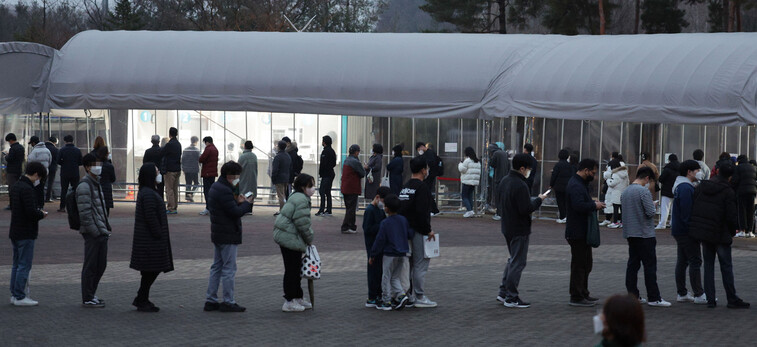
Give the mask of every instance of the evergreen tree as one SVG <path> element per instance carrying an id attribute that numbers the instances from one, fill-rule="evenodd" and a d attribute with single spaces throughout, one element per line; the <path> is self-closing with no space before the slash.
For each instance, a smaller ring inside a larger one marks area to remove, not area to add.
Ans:
<path id="1" fill-rule="evenodd" d="M 600 20 L 597 0 L 548 0 L 546 4 L 546 12 L 543 19 L 543 25 L 549 29 L 553 34 L 574 35 L 584 32 L 591 34 L 599 34 L 600 30 Z M 611 12 L 615 6 L 610 0 L 604 0 L 604 11 L 605 18 L 610 18 Z"/>
<path id="2" fill-rule="evenodd" d="M 489 32 L 488 20 L 485 17 L 490 1 L 484 0 L 426 0 L 426 4 L 419 6 L 422 10 L 430 14 L 433 19 L 439 22 L 445 22 L 453 24 L 462 32 Z"/>
<path id="3" fill-rule="evenodd" d="M 678 8 L 678 0 L 644 0 L 642 7 L 642 12 L 641 16 L 642 26 L 646 33 L 650 34 L 659 33 L 679 33 L 690 24 L 684 19 L 685 11 Z"/>
<path id="4" fill-rule="evenodd" d="M 133 8 L 130 0 L 118 0 L 114 12 L 109 11 L 109 16 L 106 26 L 107 29 L 112 30 L 139 30 L 145 26 L 142 22 L 140 14 Z"/>

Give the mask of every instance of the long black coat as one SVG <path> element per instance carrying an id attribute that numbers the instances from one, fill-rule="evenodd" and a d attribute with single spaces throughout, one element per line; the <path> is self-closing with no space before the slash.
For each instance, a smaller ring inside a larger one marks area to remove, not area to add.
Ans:
<path id="1" fill-rule="evenodd" d="M 105 202 L 107 208 L 114 208 L 113 191 L 113 184 L 116 179 L 115 173 L 115 169 L 113 165 L 110 161 L 106 161 L 102 163 L 102 173 L 100 177 L 100 182 L 104 197 Z"/>
<path id="2" fill-rule="evenodd" d="M 130 268 L 140 271 L 159 272 L 168 272 L 174 269 L 169 233 L 169 228 L 167 220 L 164 201 L 155 189 L 146 187 L 141 187 L 138 193 L 136 207 L 134 232 Z"/>
<path id="3" fill-rule="evenodd" d="M 569 181 L 577 171 L 567 160 L 560 160 L 555 165 L 553 169 L 550 181 L 550 187 L 557 192 L 565 192 Z M 533 172 L 531 176 L 534 176 Z"/>
<path id="4" fill-rule="evenodd" d="M 37 239 L 38 235 L 38 228 L 39 220 L 44 218 L 43 212 L 37 207 L 35 190 L 32 183 L 26 176 L 22 176 L 16 184 L 12 188 L 10 193 L 11 205 L 12 206 L 11 215 L 9 238 L 15 240 Z"/>

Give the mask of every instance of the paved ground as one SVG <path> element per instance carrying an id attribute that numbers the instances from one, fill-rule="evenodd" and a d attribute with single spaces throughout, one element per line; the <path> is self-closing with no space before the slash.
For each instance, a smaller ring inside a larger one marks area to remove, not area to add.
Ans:
<path id="1" fill-rule="evenodd" d="M 384 312 L 362 308 L 366 295 L 363 235 L 343 235 L 338 232 L 343 210 L 336 217 L 314 218 L 315 239 L 324 262 L 323 278 L 316 282 L 316 310 L 298 314 L 281 313 L 281 283 L 283 271 L 279 250 L 272 240 L 273 208 L 257 207 L 254 215 L 243 219 L 245 234 L 239 253 L 236 300 L 249 309 L 245 314 L 203 313 L 202 308 L 211 253 L 208 218 L 197 215 L 200 205 L 180 205 L 178 216 L 169 216 L 176 271 L 161 275 L 153 288 L 152 301 L 161 307 L 160 314 L 139 314 L 130 305 L 138 286 L 138 274 L 128 268 L 133 225 L 133 203 L 117 203 L 111 223 L 115 228 L 110 244 L 109 263 L 98 294 L 109 303 L 106 309 L 89 310 L 79 307 L 79 275 L 83 251 L 82 237 L 67 228 L 65 215 L 54 213 L 42 223 L 32 273 L 32 297 L 40 301 L 39 307 L 21 308 L 0 304 L 0 344 L 7 345 L 254 345 L 371 345 L 475 345 L 479 344 L 592 346 L 600 339 L 592 333 L 592 318 L 597 309 L 568 307 L 569 249 L 562 237 L 563 227 L 551 221 L 536 221 L 528 263 L 521 282 L 522 297 L 534 305 L 528 309 L 507 309 L 495 302 L 501 271 L 507 255 L 498 224 L 487 217 L 464 220 L 458 214 L 433 218 L 433 229 L 441 235 L 442 257 L 432 261 L 427 280 L 428 295 L 441 305 L 435 309 L 410 309 L 399 312 Z M 757 309 L 734 311 L 721 306 L 712 311 L 702 306 L 675 303 L 668 309 L 645 307 L 649 345 L 753 345 L 757 335 L 752 327 L 757 317 Z M 618 230 L 603 229 L 603 244 L 595 253 L 595 266 L 589 282 L 593 294 L 601 298 L 624 291 L 624 275 L 627 250 Z M 757 260 L 757 240 L 736 240 L 734 253 L 737 290 L 744 299 L 757 304 L 757 275 L 751 267 Z M 676 247 L 668 232 L 658 233 L 659 280 L 664 299 L 675 300 L 673 273 Z M 0 283 L 7 283 L 10 274 L 11 252 L 10 242 L 0 242 Z M 7 230 L 10 213 L 0 212 L 0 230 Z M 716 285 L 723 304 L 726 298 L 720 283 Z"/>

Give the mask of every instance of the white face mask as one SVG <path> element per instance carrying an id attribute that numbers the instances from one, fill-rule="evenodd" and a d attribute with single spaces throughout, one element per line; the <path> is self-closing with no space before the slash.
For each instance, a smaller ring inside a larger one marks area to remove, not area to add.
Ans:
<path id="1" fill-rule="evenodd" d="M 593 318 L 594 333 L 597 334 L 601 334 L 604 329 L 604 325 L 601 319 L 600 315 L 594 315 Z"/>
<path id="2" fill-rule="evenodd" d="M 308 197 L 312 197 L 314 195 L 315 191 L 315 187 L 310 187 L 305 189 L 305 193 Z"/>
<path id="3" fill-rule="evenodd" d="M 100 176 L 102 172 L 102 167 L 100 166 L 92 166 L 90 169 L 91 174 L 92 174 L 96 176 Z"/>
<path id="4" fill-rule="evenodd" d="M 645 188 L 650 189 L 651 185 L 651 183 L 648 183 L 644 185 Z"/>
<path id="5" fill-rule="evenodd" d="M 156 177 L 156 183 L 158 184 L 162 183 L 163 179 L 162 174 L 158 173 L 158 175 Z"/>
<path id="6" fill-rule="evenodd" d="M 384 202 L 380 201 L 377 204 L 377 206 L 379 209 L 384 210 L 385 205 Z"/>
<path id="7" fill-rule="evenodd" d="M 112 161 L 112 154 L 109 154 L 108 156 L 108 160 Z"/>
<path id="8" fill-rule="evenodd" d="M 238 177 L 236 180 L 235 178 L 232 182 L 232 185 L 235 186 L 239 184 L 240 180 Z"/>
<path id="9" fill-rule="evenodd" d="M 525 178 L 529 178 L 531 175 L 532 170 L 530 169 L 529 169 L 525 171 L 524 176 Z"/>
<path id="10" fill-rule="evenodd" d="M 40 180 L 38 179 L 39 180 L 35 180 L 33 184 L 34 187 L 38 186 L 40 184 Z"/>
<path id="11" fill-rule="evenodd" d="M 422 155 L 426 152 L 424 150 L 420 150 L 418 151 L 419 155 Z"/>

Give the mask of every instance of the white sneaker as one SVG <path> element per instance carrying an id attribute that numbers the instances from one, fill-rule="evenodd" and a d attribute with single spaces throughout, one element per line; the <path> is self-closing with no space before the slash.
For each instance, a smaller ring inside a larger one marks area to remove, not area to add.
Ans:
<path id="1" fill-rule="evenodd" d="M 14 303 L 15 306 L 34 306 L 38 305 L 38 302 L 34 300 L 33 300 L 28 296 L 23 299 L 19 300 L 15 300 Z"/>
<path id="2" fill-rule="evenodd" d="M 437 303 L 430 300 L 425 294 L 422 298 L 418 299 L 416 298 L 414 306 L 420 308 L 432 308 L 437 307 Z"/>
<path id="3" fill-rule="evenodd" d="M 693 302 L 696 304 L 708 304 L 706 294 L 703 293 L 702 295 L 698 296 L 693 298 Z"/>
<path id="4" fill-rule="evenodd" d="M 564 219 L 556 219 L 556 222 L 559 224 L 563 224 L 567 223 L 567 218 L 562 218 Z"/>
<path id="5" fill-rule="evenodd" d="M 209 210 L 207 209 L 205 209 L 198 214 L 204 216 L 209 214 Z"/>
<path id="6" fill-rule="evenodd" d="M 746 234 L 746 237 L 749 238 L 755 238 L 755 234 L 752 232 L 750 232 Z"/>
<path id="7" fill-rule="evenodd" d="M 613 224 L 609 224 L 608 227 L 609 228 L 615 229 L 623 227 L 621 223 L 611 223 Z"/>
<path id="8" fill-rule="evenodd" d="M 495 215 L 491 218 L 496 221 L 500 221 L 501 220 L 501 216 L 497 215 Z"/>
<path id="9" fill-rule="evenodd" d="M 292 301 L 287 301 L 283 304 L 282 309 L 283 312 L 302 312 L 306 309 L 305 308 L 294 300 L 290 300 Z"/>
<path id="10" fill-rule="evenodd" d="M 14 305 L 16 300 L 14 296 L 11 296 L 10 299 L 10 304 L 13 305 Z"/>
<path id="11" fill-rule="evenodd" d="M 312 304 L 307 300 L 303 298 L 298 298 L 300 299 L 294 299 L 295 302 L 306 309 L 312 309 Z"/>
<path id="12" fill-rule="evenodd" d="M 474 212 L 472 211 L 468 211 L 462 216 L 465 218 L 470 218 L 474 216 Z"/>
<path id="13" fill-rule="evenodd" d="M 680 303 L 689 302 L 693 302 L 694 300 L 694 298 L 690 292 L 683 296 L 679 295 L 678 295 L 676 301 Z"/>
<path id="14" fill-rule="evenodd" d="M 659 301 L 652 302 L 648 302 L 649 307 L 650 306 L 657 307 L 670 307 L 671 305 L 671 303 L 666 301 L 665 300 L 661 298 Z"/>
<path id="15" fill-rule="evenodd" d="M 734 237 L 738 238 L 742 238 L 746 236 L 747 235 L 743 232 L 740 232 L 736 233 Z"/>
<path id="16" fill-rule="evenodd" d="M 659 226 L 659 225 L 655 227 L 655 230 L 664 230 L 667 228 L 664 226 Z"/>
<path id="17" fill-rule="evenodd" d="M 467 208 L 463 206 L 464 207 L 461 207 L 457 210 L 460 211 L 466 211 L 467 209 Z"/>
<path id="18" fill-rule="evenodd" d="M 502 303 L 505 303 L 506 299 L 505 298 L 498 295 L 496 299 L 498 301 Z"/>
<path id="19" fill-rule="evenodd" d="M 606 226 L 613 223 L 609 220 L 605 220 L 600 223 L 599 222 L 599 226 Z"/>
<path id="20" fill-rule="evenodd" d="M 640 305 L 641 304 L 645 304 L 649 303 L 647 301 L 647 299 L 643 298 L 639 298 Z"/>

